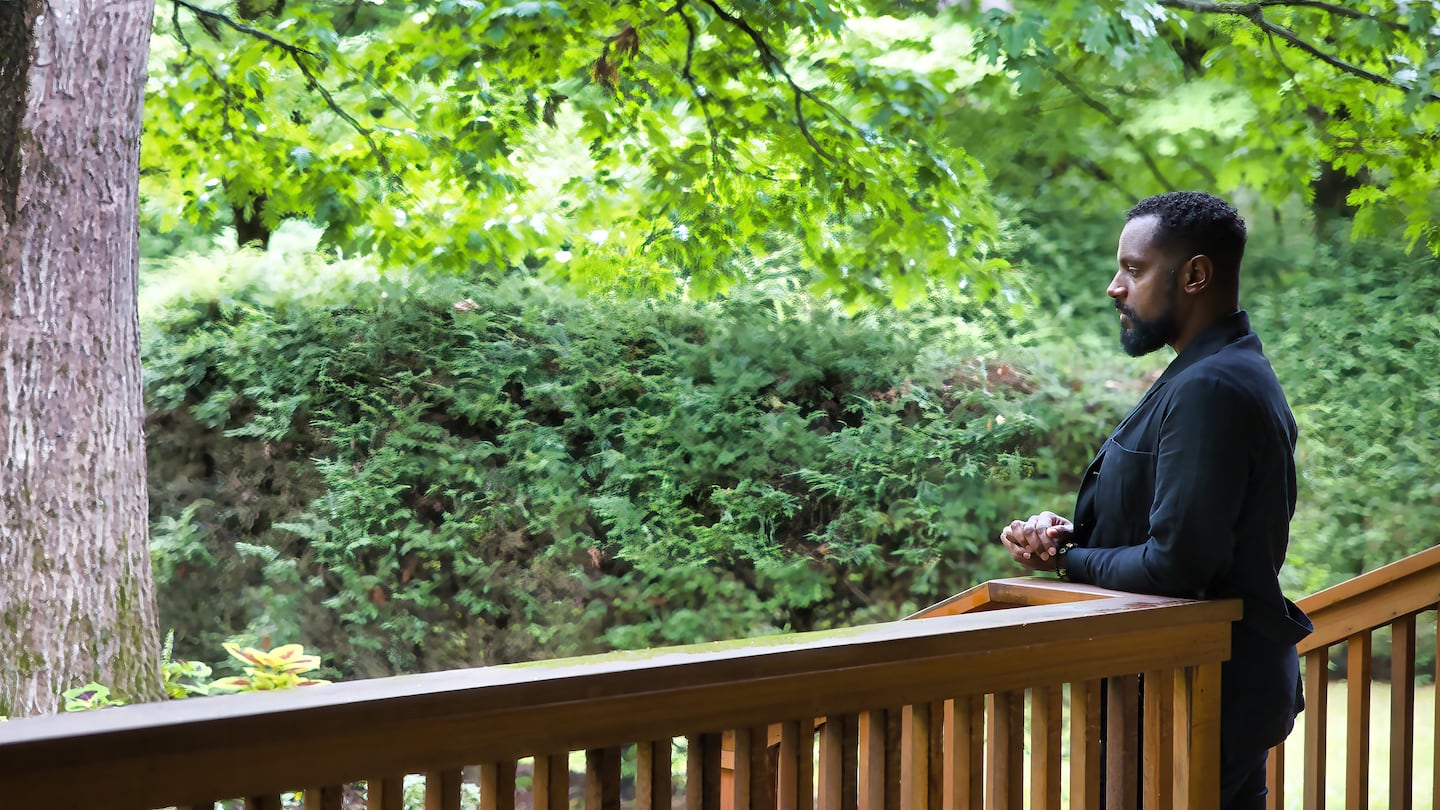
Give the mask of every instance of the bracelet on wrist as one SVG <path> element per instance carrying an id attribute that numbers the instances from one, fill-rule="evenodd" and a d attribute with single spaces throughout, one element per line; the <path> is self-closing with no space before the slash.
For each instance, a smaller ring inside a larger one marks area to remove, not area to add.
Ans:
<path id="1" fill-rule="evenodd" d="M 1056 555 L 1056 572 L 1059 579 L 1063 581 L 1069 581 L 1068 552 L 1076 546 L 1072 541 L 1063 545 L 1058 548 Z"/>

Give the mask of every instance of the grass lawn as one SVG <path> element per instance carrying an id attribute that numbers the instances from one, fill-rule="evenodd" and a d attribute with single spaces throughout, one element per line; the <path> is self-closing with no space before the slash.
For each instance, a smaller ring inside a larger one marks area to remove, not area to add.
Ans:
<path id="1" fill-rule="evenodd" d="M 1434 810 L 1433 799 L 1435 736 L 1435 686 L 1416 688 L 1415 752 L 1413 774 L 1414 810 Z M 1390 683 L 1373 683 L 1371 690 L 1371 756 L 1369 772 L 1369 808 L 1385 808 L 1389 806 L 1389 773 Z M 1330 683 L 1327 717 L 1326 807 L 1343 807 L 1345 795 L 1346 725 L 1346 683 Z M 1307 712 L 1301 715 L 1286 747 L 1286 779 L 1285 808 L 1297 810 L 1301 807 L 1303 784 L 1303 745 Z"/>

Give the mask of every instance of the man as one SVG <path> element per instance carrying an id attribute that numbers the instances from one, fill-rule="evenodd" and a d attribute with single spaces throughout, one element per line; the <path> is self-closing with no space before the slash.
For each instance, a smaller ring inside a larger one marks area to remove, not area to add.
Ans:
<path id="1" fill-rule="evenodd" d="M 1170 345 L 1177 355 L 1131 413 L 1120 422 L 1087 469 L 1079 489 L 1074 523 L 1048 511 L 1008 525 L 999 538 L 1015 560 L 1032 570 L 1055 571 L 1066 579 L 1124 591 L 1193 598 L 1242 598 L 1245 616 L 1232 629 L 1232 658 L 1222 666 L 1221 779 L 1222 808 L 1263 808 L 1267 749 L 1286 738 L 1303 703 L 1295 644 L 1313 629 L 1305 615 L 1282 595 L 1278 580 L 1296 500 L 1295 423 L 1280 386 L 1245 313 L 1239 309 L 1239 274 L 1247 230 L 1234 208 L 1215 196 L 1197 192 L 1175 192 L 1148 198 L 1129 210 L 1117 251 L 1118 269 L 1107 290 L 1119 313 L 1122 348 L 1137 357 Z"/>

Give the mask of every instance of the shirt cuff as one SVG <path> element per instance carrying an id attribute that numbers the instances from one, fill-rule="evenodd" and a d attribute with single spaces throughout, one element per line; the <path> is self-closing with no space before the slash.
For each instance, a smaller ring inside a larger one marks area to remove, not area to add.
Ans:
<path id="1" fill-rule="evenodd" d="M 1082 583 L 1091 583 L 1087 558 L 1092 549 L 1077 546 L 1067 551 L 1065 556 L 1066 560 L 1067 580 L 1071 582 Z"/>

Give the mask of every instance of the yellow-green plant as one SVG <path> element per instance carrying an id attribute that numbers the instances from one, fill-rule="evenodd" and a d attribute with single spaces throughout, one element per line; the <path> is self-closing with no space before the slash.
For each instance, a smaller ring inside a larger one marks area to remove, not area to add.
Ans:
<path id="1" fill-rule="evenodd" d="M 208 684 L 211 690 L 242 692 L 284 690 L 298 687 L 330 683 L 326 680 L 304 677 L 304 673 L 318 669 L 322 665 L 319 655 L 305 654 L 303 645 L 297 644 L 282 645 L 267 652 L 251 647 L 241 647 L 237 644 L 227 642 L 223 646 L 230 655 L 244 664 L 245 675 L 219 679 Z"/>
<path id="2" fill-rule="evenodd" d="M 201 662 L 178 660 L 173 659 L 174 632 L 172 628 L 167 635 L 162 651 L 162 669 L 165 693 L 168 699 L 181 699 L 196 695 L 207 695 L 209 687 L 203 680 L 209 677 L 213 671 L 209 666 Z"/>
<path id="3" fill-rule="evenodd" d="M 64 712 L 74 712 L 125 705 L 127 701 L 111 695 L 109 688 L 99 683 L 93 682 L 61 692 L 64 701 L 63 708 Z"/>

